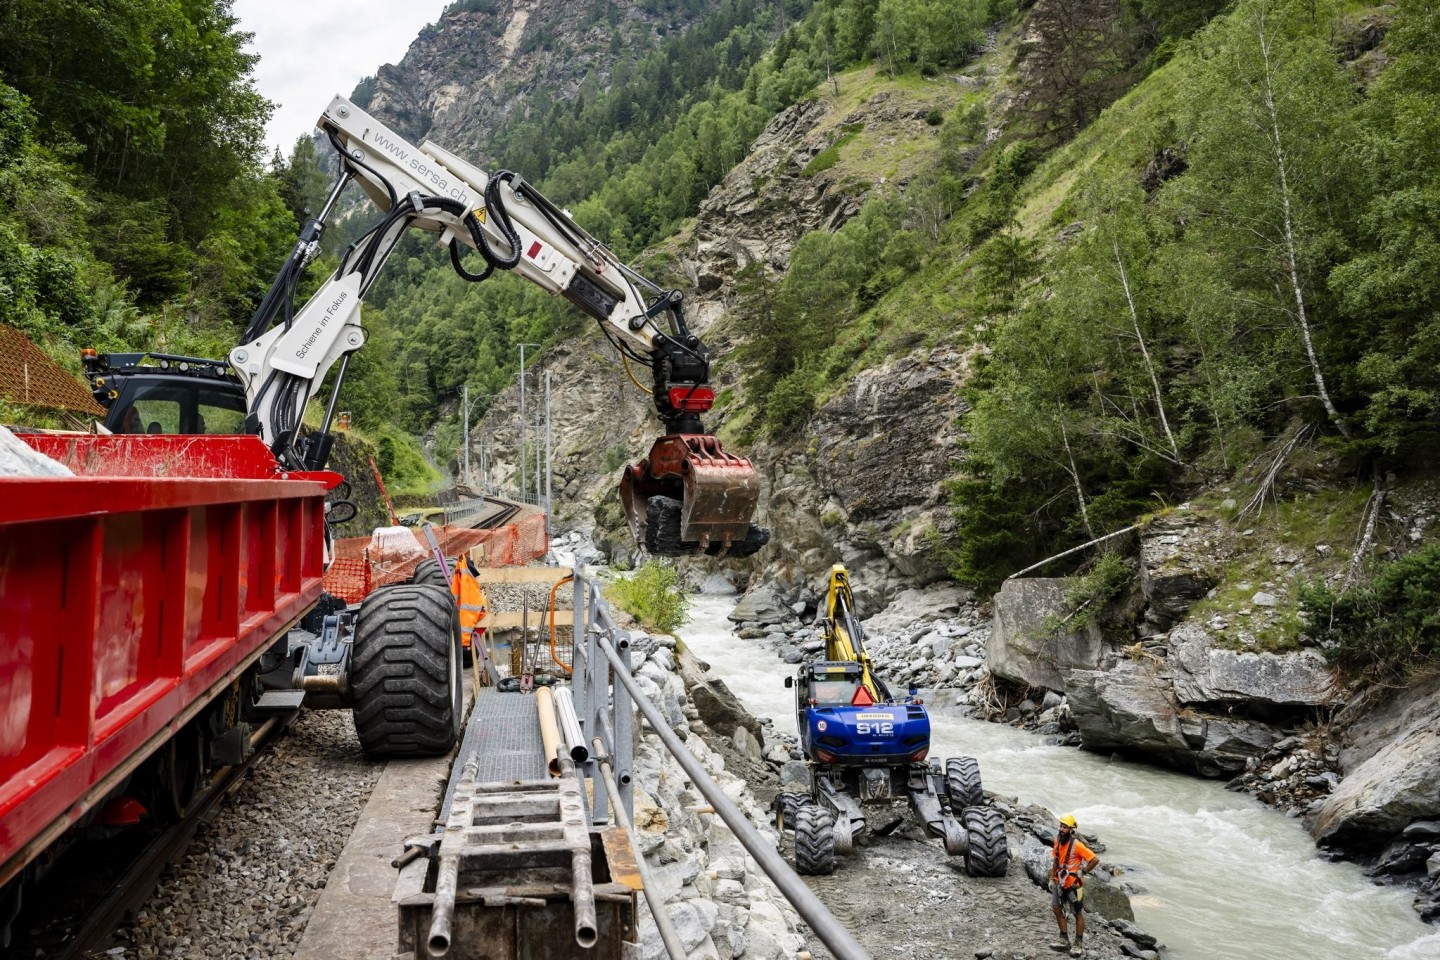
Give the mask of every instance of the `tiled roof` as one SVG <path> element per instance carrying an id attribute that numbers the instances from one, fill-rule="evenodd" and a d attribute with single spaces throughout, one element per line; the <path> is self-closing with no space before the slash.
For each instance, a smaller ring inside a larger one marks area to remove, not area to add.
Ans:
<path id="1" fill-rule="evenodd" d="M 93 398 L 89 390 L 82 382 L 59 366 L 37 345 L 21 332 L 0 323 L 0 398 L 19 404 L 72 411 L 102 418 L 106 412 Z"/>

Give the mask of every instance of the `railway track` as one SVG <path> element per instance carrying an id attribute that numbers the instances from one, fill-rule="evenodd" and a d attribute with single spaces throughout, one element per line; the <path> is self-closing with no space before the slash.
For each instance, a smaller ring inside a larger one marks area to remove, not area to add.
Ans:
<path id="1" fill-rule="evenodd" d="M 163 827 L 150 827 L 146 834 L 122 838 L 127 842 L 77 840 L 57 859 L 54 868 L 35 884 L 29 898 L 35 904 L 22 910 L 14 926 L 15 940 L 0 951 L 3 960 L 44 957 L 48 960 L 79 960 L 101 956 L 112 944 L 115 931 L 139 910 L 154 892 L 167 868 L 183 856 L 200 826 L 212 818 L 225 797 L 235 789 L 255 763 L 300 714 L 300 709 L 269 716 L 251 735 L 252 754 L 243 764 L 220 768 L 191 801 L 182 819 Z"/>

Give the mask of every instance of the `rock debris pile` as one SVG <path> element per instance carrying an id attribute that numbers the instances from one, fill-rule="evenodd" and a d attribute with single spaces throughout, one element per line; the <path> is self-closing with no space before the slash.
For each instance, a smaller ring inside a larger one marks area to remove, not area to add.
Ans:
<path id="1" fill-rule="evenodd" d="M 777 960 L 793 957 L 803 944 L 796 913 L 716 814 L 654 735 L 639 737 L 634 760 L 634 820 L 642 853 L 648 861 L 685 949 L 693 956 Z M 727 769 L 726 759 L 692 731 L 692 724 L 702 724 L 701 713 L 682 678 L 674 638 L 637 633 L 631 635 L 632 671 L 640 688 L 723 791 L 766 836 L 779 843 L 766 815 L 744 780 Z M 641 911 L 641 945 L 645 960 L 657 960 L 665 955 L 663 943 L 647 909 Z"/>

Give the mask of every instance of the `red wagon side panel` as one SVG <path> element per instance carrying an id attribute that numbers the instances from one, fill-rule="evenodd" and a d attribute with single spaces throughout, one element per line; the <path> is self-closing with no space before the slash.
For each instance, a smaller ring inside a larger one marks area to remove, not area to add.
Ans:
<path id="1" fill-rule="evenodd" d="M 99 801 L 170 735 L 231 682 L 319 599 L 322 588 L 324 495 L 339 477 L 333 474 L 284 474 L 258 438 L 26 436 L 32 446 L 90 474 L 71 478 L 0 479 L 0 865 L 0 883 L 10 877 Z"/>

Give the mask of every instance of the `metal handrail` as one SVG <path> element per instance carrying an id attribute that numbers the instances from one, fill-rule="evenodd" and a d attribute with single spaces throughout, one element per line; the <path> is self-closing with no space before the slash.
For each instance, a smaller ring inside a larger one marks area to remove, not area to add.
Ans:
<path id="1" fill-rule="evenodd" d="M 574 694 L 581 725 L 603 748 L 607 765 L 613 767 L 613 776 L 605 776 L 594 758 L 584 764 L 586 775 L 593 779 L 592 822 L 607 822 L 612 795 L 617 799 L 616 821 L 625 824 L 633 817 L 633 786 L 630 768 L 633 751 L 633 702 L 669 752 L 750 855 L 838 960 L 870 960 L 870 954 L 823 904 L 703 768 L 636 684 L 632 675 L 629 633 L 618 627 L 597 585 L 585 572 L 583 563 L 574 566 Z M 667 945 L 667 953 L 679 960 Z"/>

